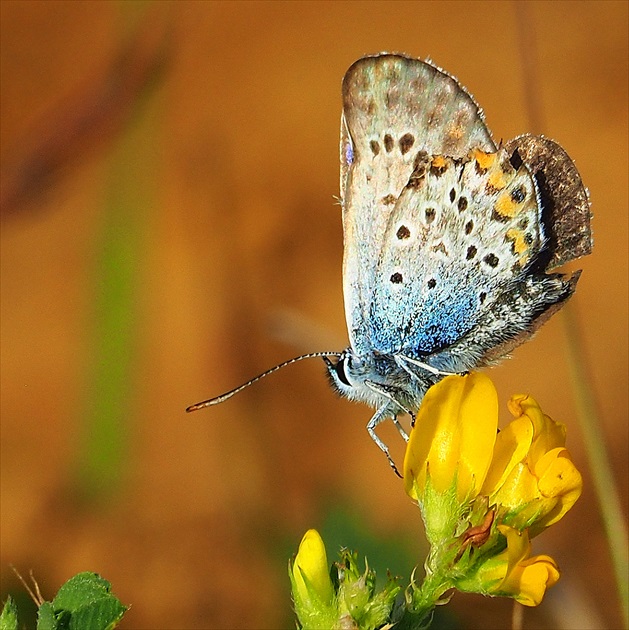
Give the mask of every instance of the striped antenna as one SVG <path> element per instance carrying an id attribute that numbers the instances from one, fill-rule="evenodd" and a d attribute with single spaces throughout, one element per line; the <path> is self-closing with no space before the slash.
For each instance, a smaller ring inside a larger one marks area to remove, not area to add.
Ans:
<path id="1" fill-rule="evenodd" d="M 185 412 L 190 412 L 221 403 L 230 398 L 234 395 L 263 378 L 275 372 L 280 369 L 304 359 L 320 357 L 328 357 L 332 356 L 341 357 L 343 353 L 337 352 L 316 352 L 302 355 L 286 361 L 260 374 L 232 390 L 220 395 L 192 405 L 187 408 Z"/>

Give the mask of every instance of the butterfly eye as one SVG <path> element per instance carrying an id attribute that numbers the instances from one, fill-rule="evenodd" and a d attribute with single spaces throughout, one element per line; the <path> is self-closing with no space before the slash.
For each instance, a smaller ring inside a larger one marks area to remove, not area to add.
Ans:
<path id="1" fill-rule="evenodd" d="M 345 370 L 345 363 L 348 357 L 342 357 L 337 363 L 334 368 L 340 381 L 347 386 L 351 386 L 347 378 Z"/>

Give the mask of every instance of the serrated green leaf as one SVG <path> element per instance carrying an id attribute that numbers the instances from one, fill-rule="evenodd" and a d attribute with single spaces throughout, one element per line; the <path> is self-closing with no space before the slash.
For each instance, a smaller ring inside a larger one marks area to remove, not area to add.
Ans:
<path id="1" fill-rule="evenodd" d="M 9 594 L 5 603 L 1 614 L 0 615 L 0 630 L 17 630 L 18 626 L 17 606 Z"/>
<path id="2" fill-rule="evenodd" d="M 122 617 L 126 609 L 115 596 L 110 596 L 99 601 L 90 604 L 74 612 L 71 617 L 69 626 L 69 630 L 109 630 L 115 627 Z"/>
<path id="3" fill-rule="evenodd" d="M 37 621 L 37 630 L 59 630 L 58 621 L 54 611 L 53 605 L 49 602 L 45 602 L 38 608 Z"/>
<path id="4" fill-rule="evenodd" d="M 63 615 L 63 623 L 58 623 L 56 630 L 110 630 L 116 626 L 127 609 L 110 591 L 111 587 L 110 583 L 97 574 L 89 572 L 85 572 L 76 575 L 66 582 L 59 590 L 52 604 L 59 620 L 59 615 Z"/>
<path id="5" fill-rule="evenodd" d="M 91 602 L 95 602 L 110 595 L 111 584 L 96 573 L 88 572 L 84 572 L 76 575 L 69 579 L 59 590 L 52 603 L 55 611 L 64 610 L 72 612 L 84 607 Z"/>

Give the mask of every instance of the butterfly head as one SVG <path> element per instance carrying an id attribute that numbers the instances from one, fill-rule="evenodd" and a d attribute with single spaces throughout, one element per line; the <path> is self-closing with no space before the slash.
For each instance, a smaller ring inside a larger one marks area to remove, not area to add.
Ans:
<path id="1" fill-rule="evenodd" d="M 392 415 L 412 408 L 416 409 L 426 388 L 401 367 L 393 355 L 374 353 L 360 355 L 350 346 L 341 353 L 336 361 L 323 357 L 326 364 L 331 385 L 343 397 L 365 403 L 377 409 L 388 408 Z"/>
<path id="2" fill-rule="evenodd" d="M 351 348 L 346 348 L 335 361 L 327 357 L 322 357 L 326 365 L 330 382 L 333 388 L 342 395 L 347 397 L 352 398 L 352 392 L 359 383 L 354 374 L 354 355 Z"/>

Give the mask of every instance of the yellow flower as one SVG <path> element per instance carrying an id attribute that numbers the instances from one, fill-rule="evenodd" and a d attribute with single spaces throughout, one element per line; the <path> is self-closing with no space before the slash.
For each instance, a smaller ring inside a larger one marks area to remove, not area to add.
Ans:
<path id="1" fill-rule="evenodd" d="M 507 405 L 515 419 L 498 434 L 498 397 L 491 380 L 483 374 L 473 373 L 465 376 L 449 376 L 428 390 L 418 414 L 407 448 L 404 464 L 405 491 L 420 504 L 429 530 L 439 536 L 452 521 L 446 513 L 458 510 L 478 496 L 488 497 L 488 505 L 497 507 L 497 521 L 510 525 L 519 530 L 530 528 L 530 535 L 534 536 L 561 518 L 572 506 L 581 494 L 582 480 L 565 447 L 565 427 L 545 415 L 532 397 L 524 395 L 513 396 Z"/>
<path id="2" fill-rule="evenodd" d="M 497 437 L 492 462 L 481 493 L 489 496 L 490 505 L 502 506 L 502 521 L 520 530 L 531 527 L 530 536 L 535 536 L 545 528 L 562 518 L 580 496 L 582 488 L 582 477 L 572 462 L 565 446 L 565 427 L 545 415 L 532 397 L 517 394 L 509 402 L 509 409 L 515 418 Z"/>
<path id="3" fill-rule="evenodd" d="M 449 376 L 428 390 L 420 409 L 407 448 L 404 465 L 405 491 L 420 505 L 431 550 L 426 563 L 427 578 L 422 586 L 413 590 L 413 605 L 420 611 L 453 587 L 463 591 L 512 597 L 526 606 L 534 606 L 540 603 L 545 593 L 559 578 L 558 566 L 550 556 L 530 556 L 530 538 L 561 518 L 581 494 L 582 480 L 565 447 L 565 427 L 546 416 L 532 397 L 520 395 L 511 398 L 508 406 L 514 418 L 499 434 L 497 393 L 489 377 L 473 373 L 465 376 Z"/>
<path id="4" fill-rule="evenodd" d="M 424 398 L 408 443 L 404 463 L 404 481 L 407 494 L 421 504 L 425 500 L 428 482 L 436 493 L 444 493 L 456 487 L 456 501 L 461 503 L 471 500 L 477 495 L 483 483 L 490 464 L 497 431 L 498 413 L 498 404 L 496 391 L 490 379 L 482 373 L 473 373 L 463 376 L 448 376 L 428 390 Z"/>
<path id="5" fill-rule="evenodd" d="M 335 627 L 338 615 L 333 586 L 329 574 L 325 546 L 318 532 L 311 528 L 305 534 L 300 544 L 298 552 L 293 563 L 289 563 L 289 575 L 291 583 L 295 611 L 302 627 L 314 630 L 321 629 L 329 629 Z"/>
<path id="6" fill-rule="evenodd" d="M 507 549 L 490 560 L 476 577 L 489 587 L 484 590 L 485 594 L 512 597 L 522 604 L 528 606 L 536 606 L 540 604 L 547 589 L 554 585 L 560 577 L 558 566 L 552 558 L 546 555 L 530 556 L 531 546 L 527 532 L 520 532 L 510 527 L 502 525 L 497 527 L 507 539 Z"/>
<path id="7" fill-rule="evenodd" d="M 316 598 L 323 604 L 331 604 L 334 596 L 334 591 L 330 577 L 326 552 L 322 538 L 316 530 L 310 528 L 302 539 L 293 565 L 290 570 L 294 593 L 295 597 L 305 601 Z"/>

